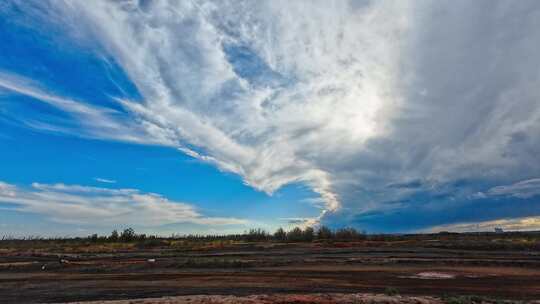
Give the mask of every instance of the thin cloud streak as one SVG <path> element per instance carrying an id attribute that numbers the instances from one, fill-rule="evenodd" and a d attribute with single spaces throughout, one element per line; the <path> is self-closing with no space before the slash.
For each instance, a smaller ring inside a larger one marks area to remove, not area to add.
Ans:
<path id="1" fill-rule="evenodd" d="M 103 183 L 112 184 L 114 184 L 118 181 L 110 179 L 100 178 L 96 177 L 98 178 L 94 178 L 95 181 Z"/>
<path id="2" fill-rule="evenodd" d="M 487 191 L 487 195 L 496 196 L 513 196 L 519 198 L 524 198 L 524 199 L 533 197 L 540 196 L 540 178 L 533 179 L 525 180 L 509 185 L 505 185 L 497 186 L 492 188 Z"/>
<path id="3" fill-rule="evenodd" d="M 460 223 L 433 227 L 427 230 L 421 231 L 424 232 L 435 233 L 443 231 L 454 232 L 491 232 L 495 231 L 495 228 L 501 228 L 506 231 L 540 231 L 540 216 L 534 216 L 530 217 L 503 219 L 471 223 Z"/>
<path id="4" fill-rule="evenodd" d="M 0 89 L 13 94 L 25 96 L 45 103 L 72 116 L 75 122 L 81 125 L 82 128 L 40 121 L 20 119 L 23 123 L 32 128 L 59 133 L 61 133 L 84 137 L 114 140 L 148 144 L 156 144 L 171 145 L 171 143 L 158 140 L 155 137 L 149 138 L 145 136 L 145 130 L 133 122 L 117 111 L 109 108 L 97 106 L 81 101 L 58 95 L 52 94 L 41 88 L 41 84 L 21 76 L 0 72 Z M 4 96 L 1 98 L 10 98 Z"/>
<path id="5" fill-rule="evenodd" d="M 244 225 L 248 223 L 245 219 L 214 217 L 207 217 L 199 213 L 194 206 L 181 202 L 172 201 L 158 194 L 152 193 L 144 193 L 135 189 L 112 189 L 77 185 L 33 183 L 30 187 L 22 187 L 0 182 L 0 203 L 10 204 L 5 209 L 21 212 L 36 213 L 44 216 L 50 220 L 60 223 L 83 225 L 91 225 L 108 227 L 118 225 L 133 225 L 149 227 L 155 227 L 169 224 L 188 223 L 214 226 L 219 225 Z"/>

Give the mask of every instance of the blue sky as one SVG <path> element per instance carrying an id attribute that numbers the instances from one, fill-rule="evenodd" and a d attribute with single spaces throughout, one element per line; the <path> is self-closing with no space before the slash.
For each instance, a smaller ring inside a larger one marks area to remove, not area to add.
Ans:
<path id="1" fill-rule="evenodd" d="M 402 232 L 449 230 L 540 229 L 540 96 L 539 89 L 540 5 L 535 1 L 494 1 L 438 3 L 423 1 L 405 3 L 360 1 L 282 2 L 146 1 L 12 1 L 0 3 L 0 230 L 10 235 L 83 235 L 131 226 L 148 233 L 226 233 L 261 227 L 269 230 L 296 225 L 352 226 L 370 232 Z"/>

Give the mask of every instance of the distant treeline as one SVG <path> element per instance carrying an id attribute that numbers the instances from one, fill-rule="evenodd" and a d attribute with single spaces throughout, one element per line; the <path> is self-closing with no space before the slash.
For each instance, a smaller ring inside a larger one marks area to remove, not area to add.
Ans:
<path id="1" fill-rule="evenodd" d="M 225 241 L 244 241 L 248 242 L 261 241 L 301 242 L 311 242 L 315 240 L 341 240 L 345 241 L 360 240 L 366 239 L 366 234 L 358 231 L 353 228 L 343 228 L 335 230 L 322 226 L 316 230 L 311 227 L 302 228 L 296 227 L 289 231 L 286 231 L 282 228 L 277 229 L 273 234 L 263 229 L 251 229 L 240 234 L 212 235 L 195 234 L 183 235 L 172 235 L 167 239 L 179 239 L 191 241 L 214 241 L 218 240 Z M 159 239 L 160 237 L 154 235 L 140 234 L 136 233 L 131 227 L 119 232 L 115 230 L 108 236 L 101 236 L 94 234 L 87 238 L 93 242 L 123 242 L 144 241 L 150 239 Z"/>
<path id="2" fill-rule="evenodd" d="M 263 229 L 251 229 L 243 233 L 235 234 L 214 235 L 192 234 L 185 235 L 181 234 L 174 234 L 168 237 L 136 233 L 133 228 L 127 228 L 121 231 L 114 230 L 108 235 L 93 234 L 87 237 L 41 237 L 37 236 L 21 237 L 2 236 L 0 242 L 16 241 L 52 241 L 60 243 L 71 242 L 100 243 L 130 243 L 135 242 L 150 245 L 158 245 L 177 240 L 193 243 L 200 242 L 300 242 L 352 242 L 359 241 L 382 242 L 407 241 L 425 241 L 424 246 L 435 247 L 463 248 L 484 247 L 504 249 L 508 247 L 525 248 L 540 248 L 540 231 L 508 232 L 501 233 L 491 232 L 476 232 L 460 233 L 444 232 L 424 234 L 367 234 L 351 228 L 332 229 L 324 225 L 316 229 L 309 227 L 304 228 L 296 227 L 288 231 L 280 227 L 273 234 Z M 506 241 L 511 241 L 511 244 Z"/>
<path id="3" fill-rule="evenodd" d="M 310 242 L 316 240 L 362 240 L 366 239 L 366 234 L 353 228 L 344 228 L 333 230 L 325 226 L 322 226 L 316 230 L 311 227 L 302 228 L 296 227 L 291 230 L 286 231 L 282 228 L 277 229 L 274 233 L 270 233 L 262 229 L 251 229 L 242 234 L 224 235 L 188 235 L 183 238 L 190 240 L 223 240 L 248 241 L 265 241 L 298 242 Z"/>
<path id="4" fill-rule="evenodd" d="M 171 240 L 204 241 L 244 241 L 248 242 L 261 241 L 300 242 L 311 242 L 317 240 L 338 240 L 343 241 L 366 240 L 366 233 L 360 232 L 353 228 L 342 228 L 333 230 L 323 225 L 317 229 L 310 227 L 303 228 L 296 227 L 286 232 L 283 228 L 277 229 L 273 234 L 263 229 L 251 229 L 243 233 L 235 234 L 225 234 L 221 235 L 213 234 L 174 234 L 168 237 L 136 233 L 133 228 L 127 228 L 122 231 L 114 230 L 108 235 L 103 235 L 93 234 L 87 237 L 56 237 L 49 238 L 36 236 L 32 236 L 20 238 L 8 236 L 3 236 L 0 240 L 24 240 L 33 241 L 44 240 L 67 241 L 72 240 L 89 241 L 95 243 L 118 242 L 137 242 L 152 240 L 162 240 L 166 239 Z"/>

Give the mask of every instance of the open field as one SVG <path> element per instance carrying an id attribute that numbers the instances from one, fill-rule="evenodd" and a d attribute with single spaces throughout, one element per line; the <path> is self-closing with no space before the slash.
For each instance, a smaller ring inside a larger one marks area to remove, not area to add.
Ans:
<path id="1" fill-rule="evenodd" d="M 0 251 L 0 303 L 36 303 L 127 299 L 187 295 L 226 295 L 243 296 L 259 294 L 283 295 L 288 294 L 345 293 L 386 293 L 421 296 L 433 296 L 450 300 L 451 296 L 472 295 L 497 299 L 530 300 L 540 299 L 540 252 L 535 249 L 536 240 L 528 241 L 519 235 L 502 241 L 496 236 L 475 241 L 469 236 L 407 238 L 403 237 L 395 240 L 372 240 L 341 242 L 307 242 L 287 243 L 271 241 L 261 242 L 222 241 L 218 242 L 190 242 L 165 240 L 148 248 L 136 243 L 109 243 L 105 244 L 35 241 L 3 241 Z"/>

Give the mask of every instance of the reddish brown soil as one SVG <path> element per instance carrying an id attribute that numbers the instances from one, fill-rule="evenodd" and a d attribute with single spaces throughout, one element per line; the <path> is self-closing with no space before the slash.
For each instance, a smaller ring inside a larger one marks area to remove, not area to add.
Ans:
<path id="1" fill-rule="evenodd" d="M 180 252 L 169 250 L 140 251 L 112 254 L 96 254 L 60 256 L 50 253 L 0 252 L 0 303 L 31 303 L 126 299 L 186 295 L 227 295 L 244 296 L 256 294 L 371 293 L 382 293 L 388 287 L 397 288 L 402 295 L 478 295 L 500 298 L 533 300 L 540 299 L 540 257 L 537 252 L 498 252 L 449 250 L 418 248 L 329 248 L 299 245 L 285 248 L 244 248 L 205 252 Z M 440 273 L 453 278 L 439 278 L 431 273 Z M 155 262 L 148 262 L 149 258 L 156 258 Z"/>
<path id="2" fill-rule="evenodd" d="M 208 296 L 204 295 L 155 298 L 131 300 L 103 301 L 89 302 L 75 302 L 70 304 L 80 303 L 91 304 L 185 304 L 277 304 L 284 304 L 288 303 L 303 304 L 380 304 L 442 304 L 443 302 L 439 299 L 431 297 L 418 297 L 392 296 L 368 294 L 341 294 L 331 293 L 329 294 L 292 294 L 252 295 L 243 297 L 218 295 Z"/>

